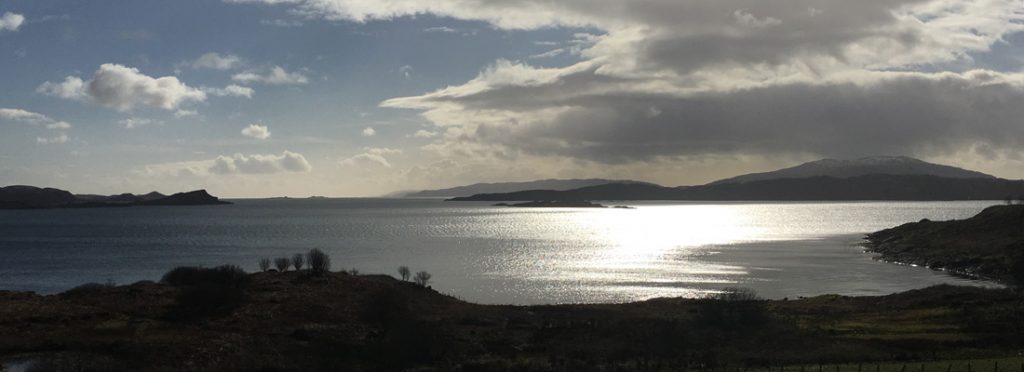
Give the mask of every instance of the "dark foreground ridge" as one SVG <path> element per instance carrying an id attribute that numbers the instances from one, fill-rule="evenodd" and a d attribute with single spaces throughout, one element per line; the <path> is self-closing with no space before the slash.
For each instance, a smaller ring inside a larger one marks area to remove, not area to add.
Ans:
<path id="1" fill-rule="evenodd" d="M 637 303 L 542 306 L 489 306 L 464 302 L 426 287 L 386 276 L 296 271 L 247 274 L 231 266 L 212 269 L 175 269 L 161 283 L 141 282 L 125 286 L 89 284 L 58 295 L 42 296 L 31 293 L 0 291 L 0 362 L 34 360 L 39 370 L 154 371 L 189 370 L 212 371 L 407 371 L 677 371 L 701 368 L 723 370 L 787 366 L 891 361 L 905 363 L 949 359 L 1015 356 L 1024 348 L 1024 300 L 1012 290 L 941 286 L 880 297 L 823 296 L 789 301 L 765 301 L 744 290 L 707 300 L 657 299 Z"/>
<path id="2" fill-rule="evenodd" d="M 1024 284 L 1024 205 L 990 206 L 975 216 L 965 220 L 940 222 L 924 220 L 872 233 L 867 236 L 869 250 L 878 253 L 886 260 L 931 267 L 966 275 L 988 278 L 1019 285 Z"/>
<path id="3" fill-rule="evenodd" d="M 231 204 L 210 195 L 205 189 L 173 194 L 170 197 L 154 191 L 148 194 L 138 195 L 128 193 L 108 196 L 100 195 L 75 195 L 67 191 L 59 189 L 17 185 L 15 186 L 0 187 L 0 209 L 34 209 L 59 208 L 123 207 L 141 205 L 183 206 L 188 205 L 210 205 Z"/>

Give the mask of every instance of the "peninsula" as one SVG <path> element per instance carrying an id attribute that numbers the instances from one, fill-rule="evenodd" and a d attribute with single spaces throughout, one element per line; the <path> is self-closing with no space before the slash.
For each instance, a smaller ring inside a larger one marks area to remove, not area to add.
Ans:
<path id="1" fill-rule="evenodd" d="M 212 205 L 232 204 L 211 195 L 205 190 L 200 190 L 178 193 L 168 196 L 162 194 L 155 191 L 147 194 L 137 195 L 127 193 L 107 196 L 99 195 L 76 195 L 64 190 L 52 188 L 42 188 L 30 186 L 16 185 L 14 186 L 0 187 L 0 209 L 27 209 L 72 208 L 119 207 L 156 205 L 165 206 Z"/>

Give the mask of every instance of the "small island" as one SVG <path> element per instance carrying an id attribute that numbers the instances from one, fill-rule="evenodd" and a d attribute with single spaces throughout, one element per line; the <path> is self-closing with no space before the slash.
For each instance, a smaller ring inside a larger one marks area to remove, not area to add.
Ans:
<path id="1" fill-rule="evenodd" d="M 512 204 L 506 203 L 499 203 L 492 205 L 495 206 L 515 207 L 534 208 L 606 208 L 606 206 L 600 204 L 587 201 L 578 200 L 574 201 L 570 200 L 543 200 L 539 201 L 525 202 Z"/>

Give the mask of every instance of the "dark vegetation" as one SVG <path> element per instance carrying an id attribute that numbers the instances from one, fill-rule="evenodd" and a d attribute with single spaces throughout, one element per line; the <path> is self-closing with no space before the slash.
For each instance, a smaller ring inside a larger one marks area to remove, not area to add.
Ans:
<path id="1" fill-rule="evenodd" d="M 324 274 L 330 271 L 331 263 L 330 257 L 325 253 L 318 249 L 312 249 L 307 255 L 307 259 L 306 259 L 310 271 L 315 274 Z"/>
<path id="2" fill-rule="evenodd" d="M 958 221 L 934 221 L 924 220 L 873 233 L 867 236 L 869 250 L 881 254 L 882 259 L 946 270 L 961 274 L 995 279 L 1004 282 L 1020 285 L 1024 284 L 1024 205 L 990 206 L 974 217 Z"/>
<path id="3" fill-rule="evenodd" d="M 180 370 L 345 371 L 521 371 L 672 371 L 714 368 L 718 370 L 843 363 L 913 363 L 938 360 L 1013 356 L 1024 350 L 1024 298 L 1015 291 L 942 286 L 879 297 L 824 296 L 786 301 L 764 301 L 751 292 L 737 289 L 706 299 L 656 299 L 637 303 L 541 306 L 492 306 L 467 303 L 418 285 L 379 275 L 356 276 L 334 272 L 315 274 L 310 270 L 245 274 L 238 267 L 176 268 L 159 283 L 143 282 L 125 286 L 89 286 L 88 295 L 42 295 L 0 291 L 0 358 L 38 359 L 50 370 L 157 371 Z"/>
<path id="4" fill-rule="evenodd" d="M 282 272 L 287 270 L 291 265 L 291 261 L 289 258 L 285 257 L 279 257 L 274 260 L 274 264 L 277 269 L 277 270 Z"/>
<path id="5" fill-rule="evenodd" d="M 784 178 L 735 183 L 710 184 L 698 186 L 668 187 L 646 184 L 610 184 L 563 191 L 545 190 L 535 190 L 506 193 L 484 194 L 448 199 L 455 201 L 535 201 L 558 200 L 700 200 L 719 201 L 723 200 L 746 201 L 778 200 L 791 201 L 842 200 L 1001 200 L 1007 195 L 1024 195 L 1024 181 L 989 178 L 950 178 L 927 175 L 896 175 L 874 174 L 847 178 L 822 176 L 802 178 Z"/>
<path id="6" fill-rule="evenodd" d="M 180 320 L 190 320 L 213 317 L 220 317 L 229 315 L 242 304 L 246 288 L 250 282 L 250 276 L 240 268 L 232 265 L 225 265 L 212 268 L 190 267 L 179 267 L 170 271 L 163 276 L 161 283 L 177 288 L 179 292 L 176 297 L 176 303 L 169 307 L 166 315 L 169 319 Z"/>

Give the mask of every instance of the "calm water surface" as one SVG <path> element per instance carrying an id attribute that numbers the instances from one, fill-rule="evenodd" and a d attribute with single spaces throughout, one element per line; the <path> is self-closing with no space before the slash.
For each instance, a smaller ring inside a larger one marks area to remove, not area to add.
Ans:
<path id="1" fill-rule="evenodd" d="M 989 285 L 926 269 L 874 261 L 859 245 L 865 233 L 921 219 L 943 220 L 970 217 L 994 202 L 717 203 L 630 203 L 636 209 L 522 209 L 493 207 L 486 203 L 457 203 L 429 200 L 371 199 L 275 199 L 267 200 L 237 200 L 230 206 L 170 207 L 0 211 L 0 289 L 55 293 L 85 282 L 156 280 L 172 266 L 234 264 L 255 271 L 259 257 L 287 256 L 319 247 L 332 255 L 334 269 L 357 269 L 363 273 L 393 273 L 399 264 L 433 273 L 435 289 L 475 302 L 525 304 L 583 302 L 622 302 L 665 296 L 703 296 L 726 287 L 750 287 L 767 297 L 778 298 L 823 294 L 878 295 L 943 283 Z"/>

